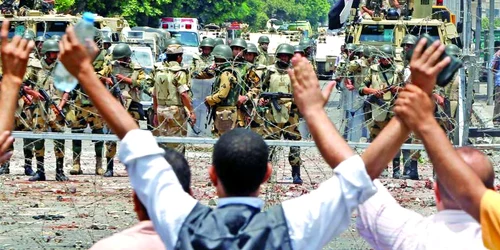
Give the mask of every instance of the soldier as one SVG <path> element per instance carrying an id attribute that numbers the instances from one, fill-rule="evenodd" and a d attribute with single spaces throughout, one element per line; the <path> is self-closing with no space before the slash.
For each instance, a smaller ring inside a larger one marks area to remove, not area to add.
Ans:
<path id="1" fill-rule="evenodd" d="M 312 45 L 313 47 L 313 42 L 308 38 L 304 38 L 300 40 L 299 45 L 302 46 L 303 49 L 305 53 L 306 58 L 310 61 L 316 73 L 317 71 L 317 64 L 313 54 L 313 50 Z"/>
<path id="2" fill-rule="evenodd" d="M 370 140 L 373 141 L 381 131 L 388 123 L 392 116 L 390 111 L 397 93 L 397 92 L 401 90 L 401 84 L 403 80 L 402 69 L 398 66 L 394 66 L 393 61 L 396 54 L 392 45 L 385 44 L 380 47 L 379 63 L 371 66 L 364 80 L 364 86 L 359 87 L 359 92 L 361 96 L 367 96 L 367 101 L 371 106 L 371 115 L 372 123 L 369 128 Z M 400 169 L 394 166 L 393 171 L 393 178 L 400 178 Z M 384 174 L 387 175 L 387 171 L 386 169 Z"/>
<path id="3" fill-rule="evenodd" d="M 144 119 L 144 111 L 140 102 L 141 100 L 141 91 L 150 85 L 151 78 L 144 72 L 140 66 L 132 62 L 131 58 L 132 52 L 129 45 L 121 43 L 115 46 L 112 52 L 112 60 L 109 64 L 104 66 L 103 70 L 97 73 L 103 83 L 111 87 L 111 89 L 117 98 L 128 111 L 129 113 L 137 122 Z M 116 142 L 106 142 L 106 148 L 107 168 L 104 177 L 109 177 L 113 176 L 113 172 L 114 164 L 113 160 L 116 153 Z"/>
<path id="4" fill-rule="evenodd" d="M 364 133 L 366 134 L 364 125 L 363 124 L 365 119 L 363 113 L 364 98 L 359 95 L 359 89 L 363 84 L 364 78 L 368 72 L 368 66 L 363 58 L 364 49 L 363 45 L 358 47 L 353 44 L 347 44 L 346 51 L 348 53 L 347 60 L 344 67 L 345 77 L 341 78 L 340 87 L 342 90 L 342 100 L 346 121 L 346 125 L 344 133 L 344 137 L 349 141 L 359 142 Z"/>
<path id="5" fill-rule="evenodd" d="M 230 130 L 235 128 L 237 124 L 237 104 L 241 89 L 242 82 L 238 72 L 232 65 L 233 53 L 230 47 L 226 45 L 217 45 L 212 53 L 216 64 L 218 68 L 218 73 L 213 85 L 212 95 L 205 97 L 205 103 L 210 111 L 209 114 L 211 114 L 208 120 L 209 123 L 213 118 L 214 122 L 213 133 L 218 137 Z"/>
<path id="6" fill-rule="evenodd" d="M 192 64 L 190 69 L 193 75 L 193 78 L 200 79 L 209 79 L 213 77 L 213 75 L 204 74 L 204 70 L 209 67 L 213 65 L 213 57 L 211 54 L 215 45 L 215 40 L 211 38 L 205 38 L 200 45 L 201 54 L 194 54 Z"/>
<path id="7" fill-rule="evenodd" d="M 178 136 L 185 137 L 187 134 L 187 122 L 195 125 L 196 117 L 189 92 L 188 81 L 189 72 L 180 66 L 182 60 L 183 50 L 180 44 L 168 45 L 167 52 L 167 62 L 162 65 L 157 65 L 155 70 L 154 85 L 154 96 L 156 105 L 155 110 L 159 125 L 159 132 L 160 136 Z M 166 144 L 165 146 L 175 149 L 185 155 L 185 148 L 183 144 Z"/>
<path id="8" fill-rule="evenodd" d="M 62 37 L 59 35 L 54 35 L 49 38 L 58 42 L 61 41 Z"/>
<path id="9" fill-rule="evenodd" d="M 262 135 L 262 129 L 263 121 L 262 116 L 263 114 L 258 112 L 256 102 L 261 90 L 261 81 L 267 66 L 257 64 L 256 59 L 258 56 L 258 49 L 256 45 L 248 42 L 245 57 L 246 63 L 247 61 L 245 72 L 247 72 L 244 78 L 244 88 L 239 98 L 238 104 L 239 108 L 239 116 L 238 121 L 244 122 L 238 126 L 243 127 L 250 127 L 253 131 Z"/>
<path id="10" fill-rule="evenodd" d="M 292 98 L 278 98 L 278 100 L 273 100 L 279 105 L 279 109 L 273 105 L 273 101 L 261 99 L 259 101 L 259 105 L 267 108 L 265 125 L 266 135 L 266 139 L 279 140 L 282 136 L 287 140 L 291 140 L 298 141 L 302 139 L 301 135 L 298 129 L 299 119 L 299 112 L 295 104 L 293 103 Z M 265 74 L 265 78 L 262 85 L 262 91 L 267 92 L 276 93 L 280 92 L 289 94 L 293 93 L 291 82 L 287 71 L 291 66 L 291 60 L 294 54 L 294 47 L 288 44 L 281 44 L 276 52 L 276 61 L 274 65 L 270 66 Z M 290 147 L 289 158 L 289 162 L 292 168 L 292 176 L 294 184 L 302 184 L 300 172 L 301 163 L 300 152 L 300 147 Z M 274 147 L 271 148 L 270 160 L 272 161 L 275 151 Z"/>
<path id="11" fill-rule="evenodd" d="M 260 38 L 259 36 L 258 42 L 259 46 L 258 47 L 258 56 L 256 60 L 257 64 L 261 65 L 265 65 L 265 66 L 269 65 L 270 59 L 269 61 L 268 51 L 267 53 L 270 40 L 268 36 L 261 36 Z"/>
<path id="12" fill-rule="evenodd" d="M 26 78 L 36 83 L 36 91 L 45 90 L 49 96 L 57 104 L 57 108 L 49 105 L 49 99 L 44 102 L 38 101 L 34 114 L 33 124 L 37 132 L 47 132 L 49 128 L 54 132 L 64 132 L 65 124 L 60 112 L 66 113 L 66 105 L 70 93 L 58 91 L 54 86 L 51 74 L 55 66 L 59 51 L 59 43 L 55 40 L 48 40 L 43 43 L 42 51 L 43 59 L 40 61 L 36 60 L 32 60 L 28 67 L 26 74 Z M 37 163 L 37 170 L 34 176 L 29 179 L 31 181 L 46 181 L 44 165 L 45 139 L 35 141 L 35 152 Z M 54 140 L 54 150 L 56 158 L 56 181 L 66 181 L 70 180 L 65 175 L 63 170 L 64 164 L 64 150 L 65 140 Z"/>
<path id="13" fill-rule="evenodd" d="M 240 38 L 235 38 L 231 43 L 230 47 L 232 51 L 234 61 L 236 66 L 241 69 L 245 63 L 244 64 L 245 51 L 247 47 L 247 45 L 246 41 Z"/>
<path id="14" fill-rule="evenodd" d="M 43 36 L 37 36 L 35 40 L 35 54 L 37 59 L 41 60 L 43 55 L 42 54 L 41 52 L 43 44 L 45 41 L 45 37 Z"/>
<path id="15" fill-rule="evenodd" d="M 182 45 L 181 44 L 181 43 L 178 39 L 174 38 L 171 38 L 167 40 L 165 44 L 165 51 L 159 55 L 158 59 L 158 63 L 159 62 L 163 63 L 166 59 L 166 49 L 169 45 L 174 44 Z"/>
<path id="16" fill-rule="evenodd" d="M 414 47 L 415 46 L 418 39 L 415 35 L 408 34 L 403 37 L 402 41 L 401 46 L 403 49 L 402 53 L 402 57 L 404 64 L 404 81 L 405 83 L 409 81 L 411 79 L 409 79 L 411 72 L 409 68 L 409 62 L 411 58 L 409 58 L 410 56 L 410 52 Z"/>

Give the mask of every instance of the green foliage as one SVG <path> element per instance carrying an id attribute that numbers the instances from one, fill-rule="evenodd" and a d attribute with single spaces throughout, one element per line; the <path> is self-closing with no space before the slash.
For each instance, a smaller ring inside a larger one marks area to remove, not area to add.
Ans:
<path id="1" fill-rule="evenodd" d="M 483 30 L 489 28 L 489 18 L 487 17 L 483 17 L 481 21 L 481 25 Z M 500 28 L 500 18 L 495 18 L 494 25 L 495 28 Z"/>
<path id="2" fill-rule="evenodd" d="M 55 3 L 55 7 L 58 12 L 65 12 L 71 9 L 74 4 L 75 4 L 75 0 L 57 0 Z"/>

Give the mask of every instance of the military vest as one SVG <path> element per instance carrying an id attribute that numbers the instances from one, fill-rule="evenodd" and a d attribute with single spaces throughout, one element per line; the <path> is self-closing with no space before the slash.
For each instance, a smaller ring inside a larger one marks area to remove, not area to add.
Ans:
<path id="1" fill-rule="evenodd" d="M 108 55 L 108 51 L 104 49 L 102 49 L 99 54 L 96 58 L 93 63 L 94 70 L 97 72 L 101 71 L 102 70 L 104 65 L 105 65 L 106 57 Z"/>
<path id="2" fill-rule="evenodd" d="M 225 72 L 228 72 L 236 78 L 237 79 L 229 83 L 230 85 L 230 89 L 228 94 L 226 98 L 221 101 L 218 105 L 219 106 L 236 106 L 238 99 L 239 96 L 241 92 L 241 87 L 243 83 L 241 76 L 238 69 L 234 67 L 227 67 L 222 69 L 220 73 L 216 78 L 214 82 L 215 87 L 212 93 L 213 94 L 217 93 L 220 87 L 221 82 L 220 75 Z M 229 78 L 232 79 L 234 78 Z"/>
<path id="3" fill-rule="evenodd" d="M 269 88 L 267 92 L 277 93 L 276 92 L 288 93 L 292 93 L 292 86 L 290 78 L 287 71 L 282 69 L 278 69 L 274 65 L 268 68 L 269 80 Z M 285 123 L 288 121 L 292 104 L 291 99 L 282 99 L 277 101 L 281 107 L 281 111 L 276 110 L 276 108 L 271 104 L 269 104 L 272 110 L 272 114 L 273 116 L 274 122 L 279 123 Z"/>
<path id="4" fill-rule="evenodd" d="M 182 73 L 188 73 L 179 65 L 171 65 L 162 63 L 162 67 L 157 67 L 155 71 L 155 94 L 159 105 L 174 106 L 181 106 L 182 102 L 180 94 L 178 91 L 178 80 Z"/>
<path id="5" fill-rule="evenodd" d="M 287 250 L 291 250 L 292 246 L 288 230 L 286 219 L 281 205 L 273 207 L 263 212 L 256 208 L 241 204 L 232 204 L 214 209 L 208 207 L 197 203 L 184 222 L 178 235 L 178 240 L 174 249 L 183 250 L 216 249 L 235 250 L 246 249 Z"/>
<path id="6" fill-rule="evenodd" d="M 38 88 L 42 88 L 47 91 L 47 92 L 51 98 L 55 101 L 59 101 L 61 98 L 63 94 L 63 92 L 56 89 L 54 85 L 54 80 L 51 74 L 53 70 L 57 63 L 53 63 L 49 66 L 44 59 L 38 62 L 40 62 L 41 68 L 37 70 L 36 75 L 36 83 Z"/>
<path id="7" fill-rule="evenodd" d="M 370 67 L 371 73 L 371 88 L 378 90 L 383 90 L 391 86 L 400 86 L 402 79 L 400 79 L 401 70 L 400 67 L 396 66 L 396 69 L 390 68 L 385 70 L 381 68 L 379 64 Z M 391 104 L 394 100 L 394 95 L 389 90 L 380 98 L 387 104 L 382 106 L 377 103 L 371 102 L 372 108 L 372 116 L 375 121 L 384 121 L 388 119 L 389 111 Z"/>
<path id="8" fill-rule="evenodd" d="M 204 56 L 200 54 L 195 54 L 193 57 L 193 61 L 194 67 L 193 71 L 200 71 L 213 64 L 214 59 L 213 56 L 209 55 L 208 56 Z"/>

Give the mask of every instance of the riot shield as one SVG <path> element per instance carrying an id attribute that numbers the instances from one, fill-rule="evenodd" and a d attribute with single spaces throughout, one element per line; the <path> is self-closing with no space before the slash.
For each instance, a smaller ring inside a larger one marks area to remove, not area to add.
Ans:
<path id="1" fill-rule="evenodd" d="M 215 79 L 216 78 L 210 79 L 191 79 L 191 89 L 193 96 L 192 100 L 195 112 L 197 119 L 195 126 L 196 130 L 202 131 L 198 134 L 194 133 L 193 129 L 188 125 L 188 137 L 212 137 L 211 128 L 212 128 L 212 124 L 207 125 L 207 117 L 208 111 L 204 103 L 206 97 L 211 94 L 212 85 Z"/>

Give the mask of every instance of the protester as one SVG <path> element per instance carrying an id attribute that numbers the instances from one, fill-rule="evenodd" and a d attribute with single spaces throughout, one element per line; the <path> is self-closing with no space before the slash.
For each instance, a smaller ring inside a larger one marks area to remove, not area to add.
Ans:
<path id="1" fill-rule="evenodd" d="M 437 174 L 439 182 L 460 207 L 481 223 L 483 243 L 486 248 L 493 249 L 500 249 L 500 195 L 494 191 L 489 189 L 460 156 L 458 155 L 435 119 L 434 114 L 434 102 L 430 99 L 430 94 L 435 85 L 435 81 L 429 82 L 429 78 L 424 78 L 414 77 L 412 70 L 412 81 L 414 85 L 408 85 L 403 92 L 399 95 L 394 112 L 403 120 L 404 124 L 408 127 L 421 138 L 431 161 Z M 414 52 L 413 57 L 417 58 L 427 56 L 421 53 L 426 42 L 424 38 L 417 46 Z M 412 57 L 411 67 L 420 63 L 418 60 L 414 62 Z M 432 53 L 432 57 L 438 57 L 440 53 Z"/>
<path id="2" fill-rule="evenodd" d="M 166 249 L 160 238 L 154 229 L 153 224 L 150 219 L 146 209 L 134 192 L 133 195 L 134 210 L 137 214 L 140 222 L 132 227 L 119 233 L 115 234 L 96 243 L 90 250 L 111 250 L 142 249 L 155 250 Z M 189 166 L 183 155 L 172 149 L 164 147 L 165 152 L 164 157 L 166 161 L 170 163 L 175 174 L 185 192 L 191 194 L 190 184 L 191 178 L 191 174 Z"/>

